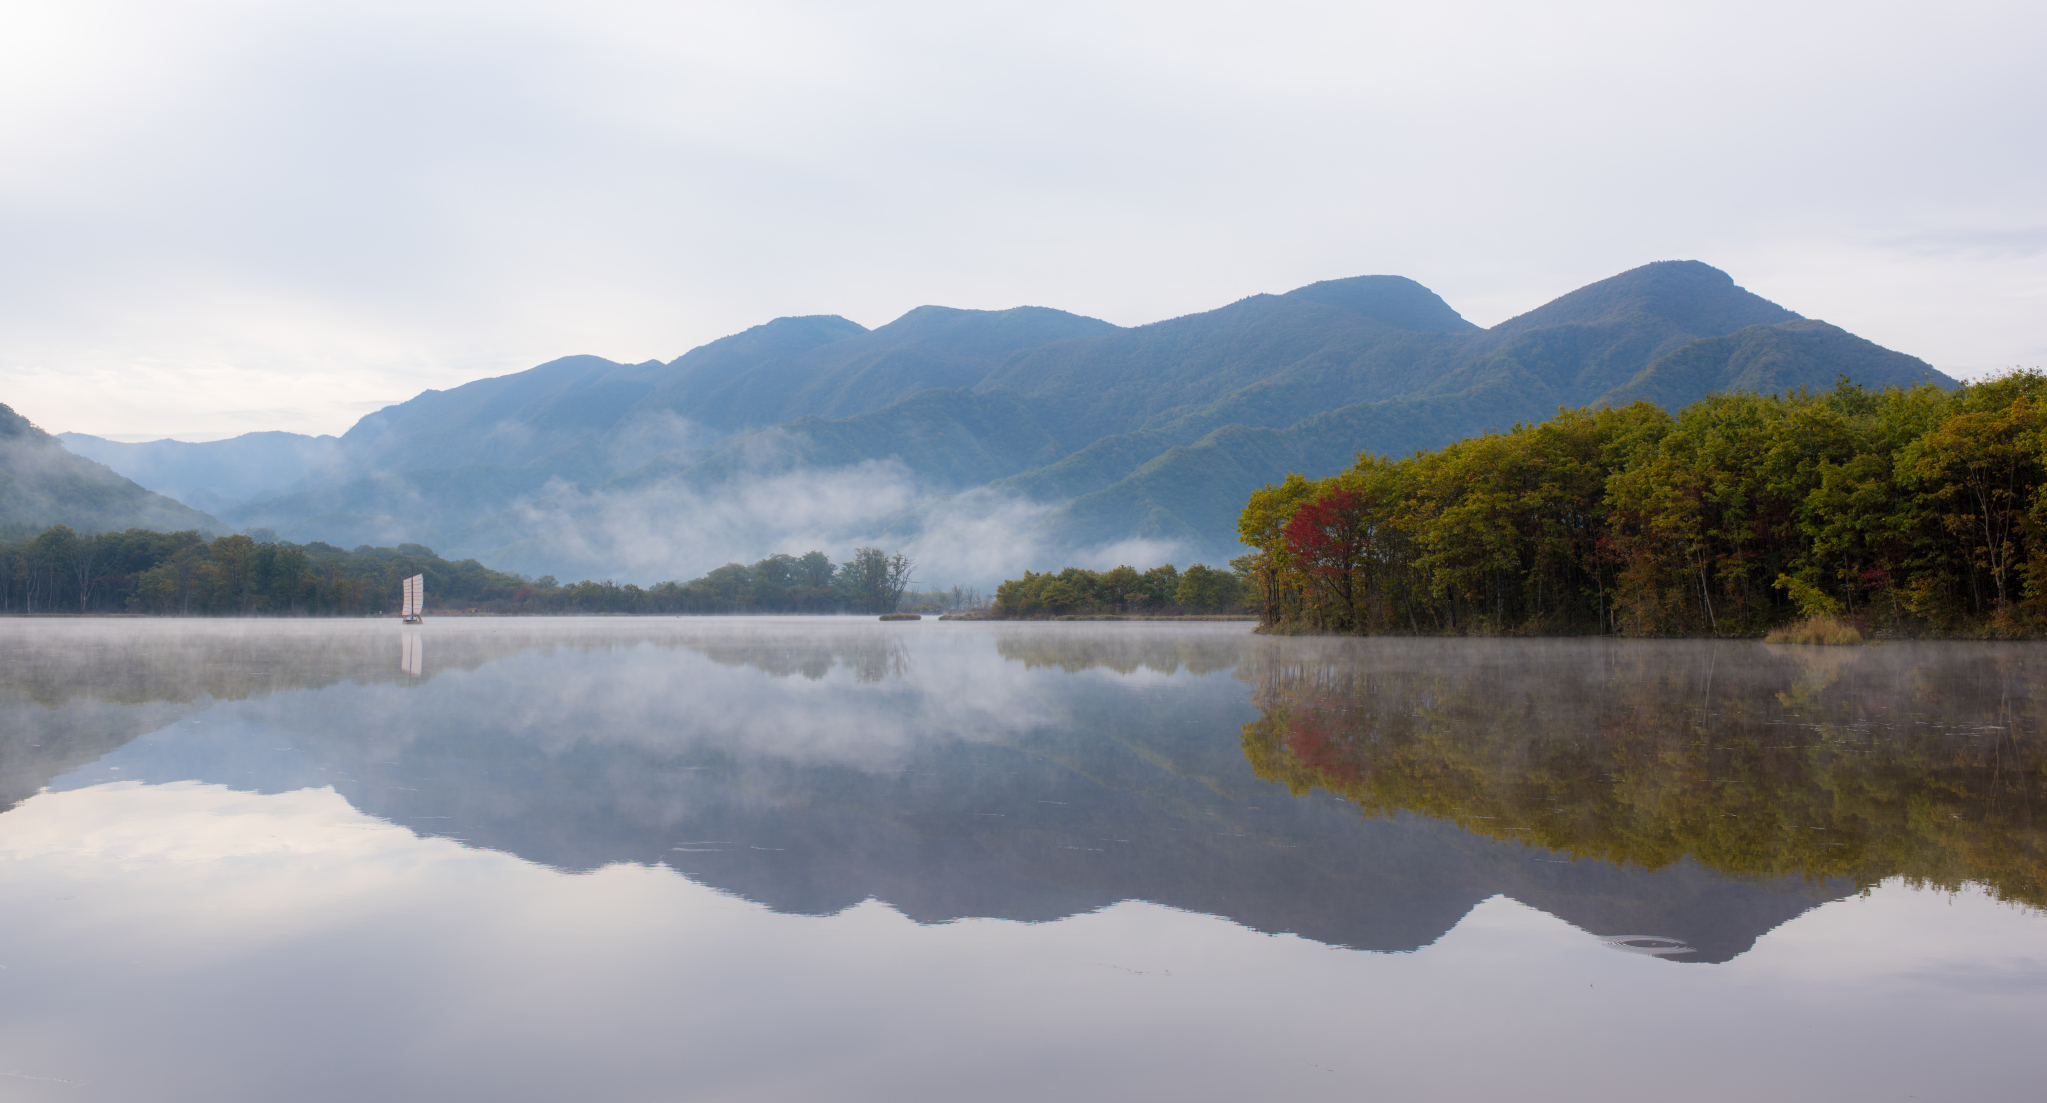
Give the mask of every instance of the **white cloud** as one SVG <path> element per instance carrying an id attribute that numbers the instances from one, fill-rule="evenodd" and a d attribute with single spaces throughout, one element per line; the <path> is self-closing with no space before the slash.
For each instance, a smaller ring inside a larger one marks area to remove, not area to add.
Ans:
<path id="1" fill-rule="evenodd" d="M 486 555 L 503 569 L 640 582 L 695 578 L 726 562 L 752 562 L 774 553 L 820 550 L 843 562 L 861 545 L 902 552 L 916 562 L 915 586 L 975 585 L 983 588 L 1051 563 L 1104 569 L 1124 562 L 1146 568 L 1166 562 L 1185 564 L 1185 549 L 1170 541 L 1130 540 L 1099 548 L 1056 544 L 1046 524 L 1058 506 L 980 488 L 950 495 L 925 484 L 895 459 L 835 467 L 801 466 L 802 443 L 788 434 L 769 432 L 747 437 L 743 468 L 731 478 L 706 486 L 673 479 L 633 488 L 587 490 L 560 484 L 514 510 L 531 539 Z"/>

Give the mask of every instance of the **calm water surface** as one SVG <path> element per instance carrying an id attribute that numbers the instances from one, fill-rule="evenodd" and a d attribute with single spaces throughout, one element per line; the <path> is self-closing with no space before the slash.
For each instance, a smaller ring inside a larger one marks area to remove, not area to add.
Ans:
<path id="1" fill-rule="evenodd" d="M 1267 640 L 1235 624 L 1000 625 L 774 618 L 358 622 L 0 621 L 0 1100 L 1728 1100 L 2036 1100 L 2047 1011 L 2047 735 L 2041 727 L 2047 648 L 1920 643 L 1832 651 L 1706 642 Z"/>

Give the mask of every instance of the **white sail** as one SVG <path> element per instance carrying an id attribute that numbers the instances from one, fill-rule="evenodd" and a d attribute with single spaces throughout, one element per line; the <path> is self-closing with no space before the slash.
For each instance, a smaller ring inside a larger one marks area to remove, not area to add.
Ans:
<path id="1" fill-rule="evenodd" d="M 415 575 L 403 580 L 403 597 L 401 616 L 408 618 L 422 616 L 424 609 L 423 575 Z"/>

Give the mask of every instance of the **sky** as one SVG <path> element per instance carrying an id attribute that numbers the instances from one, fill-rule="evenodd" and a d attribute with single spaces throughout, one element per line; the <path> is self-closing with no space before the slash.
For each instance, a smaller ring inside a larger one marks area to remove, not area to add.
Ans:
<path id="1" fill-rule="evenodd" d="M 1387 272 L 1417 279 L 1487 326 L 1590 282 L 1659 258 L 1706 260 L 1757 293 L 1968 378 L 2047 360 L 2047 71 L 2036 65 L 2047 6 L 2013 3 L 1199 3 L 677 3 L 420 0 L 332 3 L 9 1 L 0 42 L 0 399 L 48 430 L 201 440 L 261 429 L 338 434 L 366 412 L 413 395 L 583 352 L 629 362 L 663 358 L 780 315 L 835 313 L 875 327 L 916 306 L 1052 306 L 1132 326 L 1329 278 Z"/>

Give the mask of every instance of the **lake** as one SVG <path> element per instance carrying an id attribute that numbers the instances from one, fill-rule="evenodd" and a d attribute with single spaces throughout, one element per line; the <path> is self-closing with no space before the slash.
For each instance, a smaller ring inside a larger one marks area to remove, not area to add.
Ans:
<path id="1" fill-rule="evenodd" d="M 2047 1006 L 2047 647 L 1916 642 L 1837 650 L 1709 641 L 1268 639 L 1236 623 L 883 623 L 855 618 L 431 619 L 421 627 L 366 621 L 0 620 L 0 1100 L 529 1100 L 2033 1100 Z"/>

